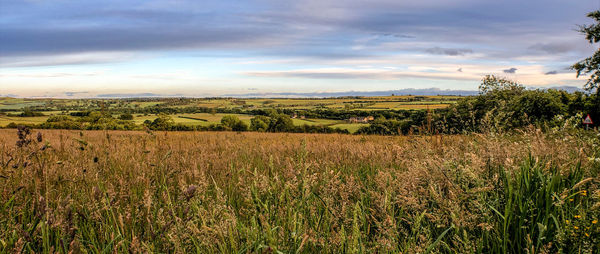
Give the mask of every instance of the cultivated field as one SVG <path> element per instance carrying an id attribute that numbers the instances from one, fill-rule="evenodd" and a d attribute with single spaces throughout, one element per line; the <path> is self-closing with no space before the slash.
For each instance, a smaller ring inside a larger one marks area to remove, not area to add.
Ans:
<path id="1" fill-rule="evenodd" d="M 308 98 L 277 98 L 267 99 L 251 98 L 247 99 L 233 98 L 187 98 L 183 99 L 175 98 L 104 99 L 38 99 L 0 98 L 0 127 L 5 127 L 11 123 L 20 124 L 39 124 L 44 122 L 51 116 L 67 116 L 71 113 L 81 111 L 110 111 L 116 119 L 120 113 L 153 108 L 164 109 L 164 108 L 181 109 L 188 107 L 196 107 L 209 108 L 216 111 L 231 110 L 247 111 L 252 110 L 286 110 L 297 111 L 321 109 L 326 110 L 347 110 L 353 112 L 366 111 L 375 113 L 390 110 L 431 110 L 445 108 L 464 97 L 454 96 L 380 96 L 374 97 Z M 246 113 L 197 113 L 182 113 L 170 114 L 175 123 L 191 126 L 206 126 L 219 124 L 224 115 L 234 115 L 244 122 L 249 125 L 253 115 Z M 294 125 L 300 126 L 305 124 L 337 127 L 353 132 L 366 124 L 356 123 L 349 123 L 343 119 L 331 119 L 316 118 L 312 119 L 294 119 Z M 146 120 L 152 121 L 157 118 L 157 114 L 144 114 L 134 113 L 134 123 L 140 125 Z M 6 114 L 19 114 L 25 110 L 39 111 L 45 116 L 10 116 Z"/>
<path id="2" fill-rule="evenodd" d="M 20 138 L 21 147 L 17 146 L 17 130 L 7 129 L 0 132 L 0 252 L 103 252 L 294 253 L 391 252 L 414 253 L 440 252 L 445 253 L 556 253 L 597 253 L 600 249 L 599 204 L 600 143 L 597 133 L 543 133 L 534 129 L 511 135 L 483 134 L 448 136 L 369 136 L 314 134 L 207 132 L 162 132 L 45 130 Z"/>
<path id="3" fill-rule="evenodd" d="M 457 96 L 410 96 L 384 96 L 362 97 L 316 98 L 187 98 L 180 100 L 177 98 L 149 98 L 127 99 L 28 99 L 0 97 L 0 110 L 13 110 L 17 111 L 29 107 L 34 107 L 38 106 L 46 109 L 66 107 L 77 107 L 98 106 L 98 103 L 103 103 L 107 109 L 116 108 L 142 108 L 165 105 L 182 107 L 195 106 L 213 108 L 248 108 L 261 109 L 272 108 L 305 109 L 321 108 L 340 109 L 347 108 L 360 110 L 361 109 L 404 109 L 443 108 L 454 103 L 458 100 L 465 97 Z"/>

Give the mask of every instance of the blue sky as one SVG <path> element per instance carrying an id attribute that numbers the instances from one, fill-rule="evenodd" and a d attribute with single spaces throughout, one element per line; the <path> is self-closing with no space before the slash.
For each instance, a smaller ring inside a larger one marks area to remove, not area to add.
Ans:
<path id="1" fill-rule="evenodd" d="M 0 0 L 0 95 L 68 97 L 89 97 L 110 93 L 153 93 L 165 95 L 204 96 L 252 93 L 301 92 L 376 91 L 410 88 L 430 88 L 475 90 L 482 76 L 488 74 L 505 76 L 530 86 L 582 86 L 585 80 L 579 79 L 567 67 L 595 51 L 576 30 L 578 24 L 589 24 L 585 14 L 600 7 L 600 1 L 533 0 L 529 1 L 435 0 L 406 1 L 394 0 L 337 0 L 171 1 L 84 1 Z"/>

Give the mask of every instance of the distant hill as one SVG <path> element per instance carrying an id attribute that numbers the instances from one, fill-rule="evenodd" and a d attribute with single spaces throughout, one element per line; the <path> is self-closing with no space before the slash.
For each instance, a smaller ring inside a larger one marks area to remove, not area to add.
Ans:
<path id="1" fill-rule="evenodd" d="M 323 92 L 301 93 L 258 93 L 236 94 L 227 94 L 222 96 L 229 97 L 256 97 L 260 98 L 281 97 L 300 97 L 309 98 L 334 97 L 357 96 L 378 96 L 403 95 L 443 95 L 466 96 L 478 94 L 478 91 L 468 90 L 444 90 L 437 88 L 416 89 L 410 88 L 408 89 L 391 90 L 381 91 L 356 91 L 334 92 Z"/>
<path id="2" fill-rule="evenodd" d="M 409 88 L 405 89 L 377 91 L 353 91 L 331 92 L 314 92 L 296 93 L 292 92 L 270 93 L 257 93 L 259 92 L 236 94 L 225 94 L 218 96 L 208 96 L 211 97 L 226 97 L 249 98 L 318 98 L 335 97 L 358 96 L 380 96 L 401 95 L 431 96 L 438 95 L 461 96 L 470 96 L 479 94 L 477 90 L 460 90 L 433 88 L 424 88 L 422 89 Z M 174 97 L 205 97 L 203 96 L 187 96 L 184 94 L 160 94 L 147 92 L 143 93 L 115 93 L 99 94 L 86 98 L 151 98 Z M 574 86 L 556 86 L 552 87 L 528 87 L 528 89 L 552 89 L 563 90 L 570 93 L 577 92 L 586 92 L 582 89 Z M 11 94 L 0 94 L 0 98 L 3 97 L 18 98 L 22 96 Z M 73 95 L 68 94 L 67 98 Z"/>
<path id="3" fill-rule="evenodd" d="M 545 89 L 550 89 L 563 90 L 569 93 L 580 92 L 584 92 L 586 91 L 578 87 L 572 86 L 556 86 L 554 87 L 548 87 Z"/>
<path id="4" fill-rule="evenodd" d="M 258 93 L 236 94 L 225 94 L 224 97 L 244 97 L 268 98 L 281 97 L 304 98 L 340 97 L 351 96 L 388 96 L 393 94 L 396 95 L 409 95 L 426 96 L 441 95 L 464 96 L 470 96 L 480 93 L 476 90 L 455 90 L 449 89 L 429 88 L 419 89 L 410 88 L 406 89 L 377 91 L 356 91 L 334 92 L 291 93 Z M 552 89 L 563 90 L 572 93 L 577 91 L 584 92 L 584 90 L 580 88 L 572 86 L 557 86 L 555 87 L 529 87 L 529 89 Z"/>

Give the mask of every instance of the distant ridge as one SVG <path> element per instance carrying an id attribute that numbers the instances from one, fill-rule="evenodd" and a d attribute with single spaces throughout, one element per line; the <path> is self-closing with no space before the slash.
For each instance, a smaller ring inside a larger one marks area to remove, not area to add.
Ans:
<path id="1" fill-rule="evenodd" d="M 236 94 L 227 94 L 222 96 L 227 97 L 253 97 L 262 98 L 281 97 L 306 98 L 340 97 L 351 96 L 388 96 L 393 94 L 396 95 L 417 95 L 421 96 L 432 95 L 444 95 L 467 96 L 478 94 L 478 91 L 468 90 L 444 90 L 437 88 L 415 89 L 410 88 L 408 89 L 391 90 L 381 91 L 356 91 L 334 92 L 291 93 L 258 93 Z"/>
<path id="2" fill-rule="evenodd" d="M 112 94 L 99 94 L 94 97 L 101 98 L 136 98 L 155 97 L 174 97 L 171 95 L 164 95 L 152 93 L 116 93 Z"/>
<path id="3" fill-rule="evenodd" d="M 121 98 L 172 98 L 176 97 L 195 98 L 214 98 L 221 97 L 244 98 L 322 98 L 335 97 L 358 96 L 380 96 L 401 95 L 430 96 L 440 95 L 463 96 L 470 96 L 477 95 L 479 92 L 475 90 L 458 90 L 434 88 L 427 88 L 421 89 L 410 88 L 406 89 L 391 90 L 377 91 L 354 91 L 332 92 L 314 92 L 296 93 L 292 92 L 270 93 L 269 92 L 263 93 L 254 92 L 252 93 L 227 94 L 212 96 L 199 96 L 180 94 L 161 94 L 148 92 L 136 93 L 111 93 L 86 96 L 81 98 L 96 98 L 100 99 Z M 579 92 L 587 92 L 579 87 L 571 86 L 554 86 L 552 87 L 527 87 L 527 89 L 551 89 L 562 90 L 570 93 Z M 0 94 L 0 97 L 17 98 L 33 98 L 38 96 L 23 97 L 13 94 Z M 77 93 L 69 92 L 65 92 L 65 97 L 53 97 L 56 98 L 70 98 Z M 52 97 L 44 97 L 47 98 L 54 98 Z"/>
<path id="4" fill-rule="evenodd" d="M 475 90 L 459 90 L 432 88 L 419 89 L 409 88 L 407 89 L 379 91 L 357 91 L 335 92 L 323 92 L 301 93 L 258 93 L 236 94 L 229 94 L 223 95 L 224 97 L 261 98 L 285 97 L 296 98 L 315 98 L 334 97 L 357 96 L 376 96 L 403 95 L 429 96 L 438 95 L 467 96 L 477 95 L 479 92 Z M 528 87 L 528 89 L 550 89 L 563 90 L 570 93 L 577 92 L 585 92 L 583 89 L 572 86 L 558 86 L 554 87 Z"/>
<path id="5" fill-rule="evenodd" d="M 549 87 L 544 89 L 550 89 L 561 90 L 565 91 L 569 93 L 580 92 L 584 92 L 586 91 L 582 89 L 577 87 L 571 86 L 558 86 L 554 87 Z"/>

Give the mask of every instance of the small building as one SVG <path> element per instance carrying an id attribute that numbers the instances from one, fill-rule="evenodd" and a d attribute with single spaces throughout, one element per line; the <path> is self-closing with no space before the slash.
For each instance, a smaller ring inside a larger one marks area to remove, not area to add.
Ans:
<path id="1" fill-rule="evenodd" d="M 367 123 L 374 120 L 374 117 L 372 116 L 368 116 L 366 117 L 352 117 L 348 119 L 348 122 L 353 123 Z"/>

